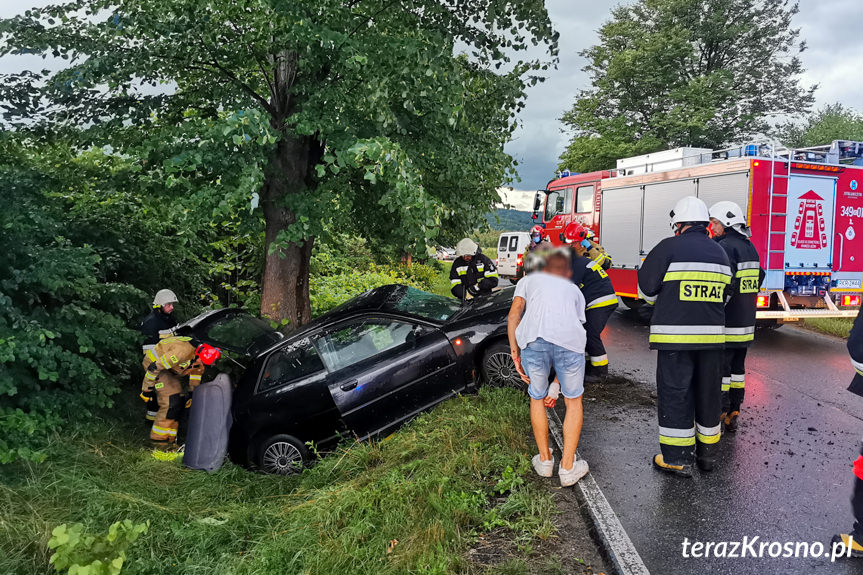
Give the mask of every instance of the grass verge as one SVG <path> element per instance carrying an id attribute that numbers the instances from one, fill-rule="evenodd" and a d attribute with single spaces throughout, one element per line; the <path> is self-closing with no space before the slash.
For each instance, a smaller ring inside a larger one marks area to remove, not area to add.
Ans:
<path id="1" fill-rule="evenodd" d="M 817 332 L 835 336 L 847 339 L 854 322 L 854 318 L 809 318 L 802 321 L 800 326 Z"/>
<path id="2" fill-rule="evenodd" d="M 465 560 L 466 550 L 481 533 L 503 529 L 528 546 L 554 535 L 555 504 L 543 485 L 525 478 L 529 471 L 528 414 L 523 395 L 513 390 L 483 390 L 476 396 L 458 397 L 417 419 L 384 442 L 346 444 L 297 477 L 286 478 L 254 474 L 230 463 L 212 475 L 183 468 L 179 463 L 157 461 L 143 444 L 145 429 L 126 418 L 127 423 L 88 421 L 87 431 L 57 439 L 49 449 L 49 460 L 42 464 L 22 463 L 0 468 L 0 573 L 31 574 L 50 572 L 47 542 L 57 524 L 79 522 L 91 533 L 105 533 L 109 525 L 118 520 L 150 521 L 149 532 L 131 546 L 123 574 L 268 574 L 301 573 L 327 574 L 472 573 L 480 568 Z"/>

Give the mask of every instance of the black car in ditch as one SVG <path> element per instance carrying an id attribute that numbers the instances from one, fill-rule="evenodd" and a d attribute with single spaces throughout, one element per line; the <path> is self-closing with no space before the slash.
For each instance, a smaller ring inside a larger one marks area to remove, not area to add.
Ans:
<path id="1" fill-rule="evenodd" d="M 207 312 L 179 326 L 176 332 L 219 347 L 244 367 L 236 373 L 230 448 L 232 459 L 270 473 L 290 474 L 309 461 L 309 443 L 326 448 L 344 437 L 384 437 L 406 421 L 441 402 L 484 381 L 494 385 L 523 385 L 515 372 L 506 338 L 506 317 L 513 297 L 513 288 L 504 288 L 467 303 L 401 285 L 389 285 L 366 292 L 286 336 L 270 327 L 267 323 L 235 308 Z"/>

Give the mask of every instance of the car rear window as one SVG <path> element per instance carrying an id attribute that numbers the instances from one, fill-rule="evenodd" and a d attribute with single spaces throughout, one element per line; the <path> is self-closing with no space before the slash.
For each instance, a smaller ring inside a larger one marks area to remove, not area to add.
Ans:
<path id="1" fill-rule="evenodd" d="M 507 251 L 517 251 L 518 249 L 518 242 L 519 236 L 515 235 L 513 235 L 510 239 L 509 246 L 509 250 Z"/>
<path id="2" fill-rule="evenodd" d="M 501 251 L 507 251 L 508 236 L 503 235 L 500 237 L 498 250 Z"/>
<path id="3" fill-rule="evenodd" d="M 445 321 L 461 308 L 459 300 L 430 293 L 411 287 L 406 287 L 395 294 L 395 299 L 389 304 L 396 311 L 435 321 Z"/>
<path id="4" fill-rule="evenodd" d="M 212 345 L 245 353 L 254 352 L 280 340 L 283 337 L 264 321 L 246 314 L 238 314 L 226 317 L 209 326 L 203 339 Z"/>

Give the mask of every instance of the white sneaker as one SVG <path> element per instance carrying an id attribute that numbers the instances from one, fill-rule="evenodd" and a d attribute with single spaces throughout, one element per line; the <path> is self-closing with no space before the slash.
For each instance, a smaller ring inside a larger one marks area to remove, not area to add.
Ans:
<path id="1" fill-rule="evenodd" d="M 589 472 L 589 467 L 586 461 L 582 460 L 575 460 L 571 469 L 564 469 L 561 464 L 559 471 L 559 475 L 562 487 L 566 487 L 574 485 L 576 483 Z"/>
<path id="2" fill-rule="evenodd" d="M 545 461 L 541 461 L 539 453 L 533 457 L 532 461 L 533 467 L 538 475 L 542 477 L 552 477 L 555 460 L 553 455 L 551 459 Z"/>

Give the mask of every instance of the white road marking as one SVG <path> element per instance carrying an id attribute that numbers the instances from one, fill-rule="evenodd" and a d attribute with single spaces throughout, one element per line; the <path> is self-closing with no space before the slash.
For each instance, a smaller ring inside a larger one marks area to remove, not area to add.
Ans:
<path id="1" fill-rule="evenodd" d="M 649 575 L 649 571 L 640 556 L 635 547 L 603 493 L 591 474 L 589 473 L 578 481 L 575 486 L 579 491 L 587 504 L 588 511 L 600 536 L 603 545 L 614 567 L 619 575 Z M 563 449 L 562 424 L 559 417 L 553 409 L 547 409 L 551 434 L 561 453 Z"/>

